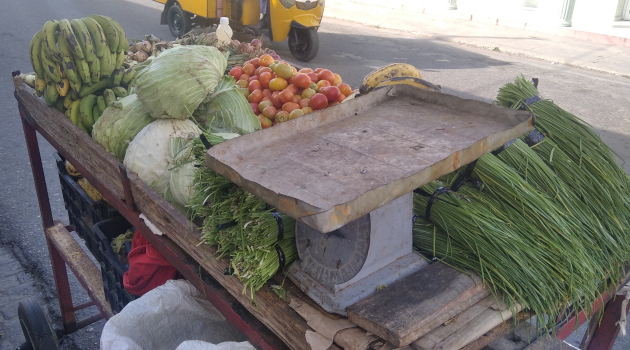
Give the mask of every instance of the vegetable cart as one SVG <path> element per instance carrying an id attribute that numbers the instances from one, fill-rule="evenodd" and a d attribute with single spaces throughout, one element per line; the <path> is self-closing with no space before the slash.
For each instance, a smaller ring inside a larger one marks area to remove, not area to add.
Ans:
<path id="1" fill-rule="evenodd" d="M 102 148 L 55 109 L 47 107 L 42 99 L 35 97 L 33 89 L 15 77 L 15 96 L 18 103 L 55 280 L 65 333 L 72 332 L 102 318 L 108 319 L 114 314 L 105 298 L 99 271 L 69 234 L 73 228 L 53 219 L 44 177 L 37 137 L 37 131 L 96 188 L 112 206 L 146 237 L 218 310 L 258 348 L 265 349 L 278 348 L 311 349 L 315 339 L 325 334 L 333 341 L 324 348 L 348 347 L 361 342 L 373 349 L 391 348 L 384 339 L 369 334 L 359 326 L 338 326 L 344 319 L 325 311 L 302 291 L 309 288 L 299 288 L 290 281 L 285 281 L 286 300 L 281 298 L 267 285 L 256 293 L 256 304 L 252 303 L 239 280 L 223 273 L 229 265 L 226 261 L 210 258 L 215 250 L 201 244 L 196 228 L 188 219 Z M 439 262 L 418 272 L 428 274 L 417 278 L 444 278 L 444 285 L 451 288 L 449 293 L 438 292 L 437 297 L 431 301 L 445 307 L 427 312 L 416 322 L 436 332 L 425 331 L 414 344 L 448 344 L 456 348 L 479 349 L 506 332 L 512 324 L 511 314 L 506 309 L 488 302 L 488 292 L 465 275 L 452 271 Z M 316 206 L 306 206 L 305 202 L 291 201 L 286 191 L 269 189 L 273 184 L 253 183 L 244 170 L 230 168 L 229 156 L 223 147 L 209 151 L 208 165 L 229 177 L 236 183 L 273 202 L 285 213 L 308 211 L 314 227 L 334 230 L 381 206 L 365 191 L 354 204 L 364 207 L 357 212 L 343 214 L 344 210 L 318 211 Z M 513 132 L 487 135 L 483 142 L 471 143 L 461 152 L 455 152 L 437 167 L 423 173 L 424 179 L 412 178 L 380 191 L 378 196 L 407 189 L 429 181 L 475 159 L 534 126 L 532 120 L 514 111 Z M 605 309 L 600 326 L 594 321 L 584 344 L 589 349 L 610 349 L 619 330 L 615 323 L 619 318 L 623 298 L 604 294 L 592 307 L 593 314 Z M 323 111 L 309 120 L 314 123 L 344 122 L 335 115 L 341 111 L 349 116 L 363 111 L 357 104 L 348 104 L 335 109 Z M 93 301 L 82 305 L 73 305 L 66 272 L 68 265 Z M 567 322 L 556 330 L 557 339 L 563 339 L 592 315 L 579 314 L 566 316 Z M 373 93 L 373 104 L 388 98 L 388 93 L 417 94 L 403 89 L 392 88 Z M 85 320 L 76 320 L 75 311 L 93 305 L 99 309 L 97 314 Z M 290 137 L 298 137 L 305 131 L 289 123 L 282 126 Z M 252 138 L 265 138 L 273 129 L 246 135 Z M 477 108 L 482 103 L 467 101 L 462 108 Z M 320 327 L 322 323 L 335 325 L 331 334 Z M 277 275 L 272 283 L 282 284 L 282 277 Z M 458 318 L 467 318 L 468 322 L 448 322 Z M 426 292 L 421 284 L 416 291 Z M 306 120 L 297 126 L 307 127 Z M 394 197 L 380 200 L 387 203 Z"/>

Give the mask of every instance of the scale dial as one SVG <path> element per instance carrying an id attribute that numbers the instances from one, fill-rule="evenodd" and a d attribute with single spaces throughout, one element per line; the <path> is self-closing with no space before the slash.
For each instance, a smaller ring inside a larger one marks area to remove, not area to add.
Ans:
<path id="1" fill-rule="evenodd" d="M 365 262 L 369 250 L 371 225 L 370 214 L 368 214 L 338 229 L 326 234 L 321 233 L 304 224 L 298 222 L 296 226 L 296 238 L 298 251 L 301 262 L 301 269 L 330 290 L 334 291 L 334 286 L 348 281 L 358 274 Z"/>

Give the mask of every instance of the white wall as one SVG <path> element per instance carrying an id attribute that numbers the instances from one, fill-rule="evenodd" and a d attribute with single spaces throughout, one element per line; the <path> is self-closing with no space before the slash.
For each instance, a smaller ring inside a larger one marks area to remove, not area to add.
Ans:
<path id="1" fill-rule="evenodd" d="M 587 29 L 591 28 L 595 29 L 600 28 L 610 28 L 614 19 L 618 3 L 618 0 L 576 0 L 573 16 L 573 26 Z"/>

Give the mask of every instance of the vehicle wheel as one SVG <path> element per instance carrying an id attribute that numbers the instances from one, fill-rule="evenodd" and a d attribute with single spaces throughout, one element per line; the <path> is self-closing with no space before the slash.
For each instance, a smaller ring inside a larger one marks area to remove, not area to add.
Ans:
<path id="1" fill-rule="evenodd" d="M 181 38 L 182 36 L 190 31 L 192 27 L 192 23 L 191 19 L 187 14 L 181 7 L 178 3 L 172 5 L 169 9 L 167 16 L 167 21 L 169 28 L 170 32 L 176 37 Z"/>
<path id="2" fill-rule="evenodd" d="M 307 62 L 313 59 L 317 55 L 319 47 L 319 41 L 317 31 L 313 28 L 300 28 L 292 27 L 289 33 L 288 44 L 291 54 L 300 61 Z"/>
<path id="3" fill-rule="evenodd" d="M 23 334 L 28 344 L 29 342 L 34 350 L 59 350 L 59 345 L 57 336 L 47 315 L 36 300 L 32 298 L 25 301 L 20 302 L 18 308 L 18 315 Z"/>

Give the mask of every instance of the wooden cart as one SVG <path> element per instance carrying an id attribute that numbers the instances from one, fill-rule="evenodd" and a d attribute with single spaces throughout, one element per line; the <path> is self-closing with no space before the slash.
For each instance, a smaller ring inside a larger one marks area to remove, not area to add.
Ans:
<path id="1" fill-rule="evenodd" d="M 47 240 L 65 333 L 71 333 L 102 318 L 109 319 L 113 314 L 103 292 L 103 285 L 99 271 L 69 233 L 73 228 L 53 219 L 37 139 L 37 131 L 66 159 L 70 161 L 85 178 L 187 279 L 238 329 L 246 335 L 254 346 L 261 349 L 312 349 L 308 339 L 318 330 L 312 317 L 309 323 L 295 310 L 304 304 L 318 318 L 330 321 L 340 321 L 339 317 L 325 312 L 288 281 L 283 284 L 288 296 L 284 301 L 267 285 L 256 293 L 257 304 L 253 305 L 238 279 L 223 272 L 229 266 L 226 260 L 208 259 L 216 250 L 201 243 L 199 231 L 188 219 L 135 175 L 127 171 L 123 165 L 56 109 L 47 107 L 42 99 L 34 96 L 34 90 L 19 79 L 19 72 L 14 72 L 15 97 L 18 102 L 44 230 Z M 508 331 L 513 321 L 500 309 L 493 310 L 485 299 L 460 313 L 457 317 L 467 318 L 467 322 L 440 322 L 431 340 L 438 343 L 451 338 L 451 344 L 467 345 L 465 349 L 479 349 Z M 585 343 L 587 349 L 610 349 L 620 328 L 615 323 L 620 317 L 622 297 L 610 300 L 610 295 L 604 295 L 593 307 L 593 314 L 606 305 L 601 325 L 591 322 L 591 330 Z M 355 326 L 332 335 L 335 342 L 332 347 L 346 346 L 355 340 L 366 340 L 370 349 L 393 348 L 381 339 L 369 336 L 365 330 Z M 66 266 L 70 268 L 90 297 L 91 303 L 74 306 L 66 271 Z M 565 339 L 575 328 L 575 322 L 582 325 L 591 315 L 580 314 L 568 316 L 563 326 L 559 326 L 556 333 L 558 339 Z M 85 320 L 76 320 L 75 311 L 93 305 L 99 309 L 97 314 Z M 151 224 L 166 235 L 156 236 L 139 215 L 144 215 Z"/>

